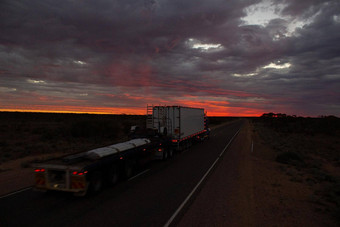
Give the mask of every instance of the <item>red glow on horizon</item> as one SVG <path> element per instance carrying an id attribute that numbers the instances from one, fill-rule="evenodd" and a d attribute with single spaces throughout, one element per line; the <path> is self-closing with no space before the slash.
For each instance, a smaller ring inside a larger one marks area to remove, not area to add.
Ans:
<path id="1" fill-rule="evenodd" d="M 206 99 L 199 96 L 191 95 L 187 95 L 176 97 L 160 97 L 141 94 L 135 94 L 123 93 L 119 94 L 101 93 L 96 93 L 95 97 L 103 97 L 108 100 L 113 99 L 119 99 L 123 106 L 117 106 L 109 107 L 84 105 L 84 100 L 79 101 L 71 99 L 60 100 L 56 99 L 49 99 L 49 104 L 27 105 L 28 104 L 18 105 L 6 105 L 1 107 L 0 111 L 21 112 L 35 112 L 58 113 L 74 113 L 97 114 L 114 114 L 121 115 L 119 114 L 136 115 L 145 115 L 147 103 L 155 105 L 181 106 L 197 108 L 202 108 L 206 111 L 208 116 L 243 116 L 247 117 L 254 116 L 260 116 L 265 112 L 269 112 L 266 110 L 261 108 L 259 104 L 253 103 L 232 103 L 226 100 L 212 100 L 215 98 L 206 97 Z M 80 106 L 73 105 L 75 103 Z M 65 103 L 64 106 L 60 104 Z"/>
<path id="2" fill-rule="evenodd" d="M 33 106 L 35 107 L 28 108 L 24 108 L 20 107 L 16 108 L 0 109 L 0 111 L 15 112 L 32 112 L 53 113 L 66 113 L 87 114 L 118 114 L 138 115 L 142 115 L 146 114 L 146 108 L 121 108 L 99 107 L 83 107 L 61 106 L 50 106 L 46 107 L 42 106 Z"/>
<path id="3" fill-rule="evenodd" d="M 11 112 L 31 112 L 54 113 L 64 113 L 87 114 L 114 114 L 139 115 L 146 115 L 146 107 L 122 108 L 117 107 L 113 108 L 109 107 L 81 107 L 61 106 L 53 107 L 51 106 L 47 108 L 20 108 L 0 109 L 0 111 Z M 223 106 L 219 106 L 213 103 L 209 105 L 200 105 L 200 102 L 184 102 L 179 104 L 182 106 L 197 108 L 202 108 L 206 111 L 208 116 L 231 116 L 250 117 L 254 117 L 261 116 L 264 112 L 261 110 L 250 109 L 244 108 L 231 108 Z"/>

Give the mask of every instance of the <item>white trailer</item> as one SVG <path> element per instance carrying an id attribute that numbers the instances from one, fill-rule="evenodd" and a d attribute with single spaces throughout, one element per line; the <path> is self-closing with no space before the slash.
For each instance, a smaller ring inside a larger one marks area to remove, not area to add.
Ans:
<path id="1" fill-rule="evenodd" d="M 203 108 L 196 108 L 177 106 L 147 106 L 147 127 L 158 131 L 159 133 L 164 135 L 170 137 L 176 148 L 180 149 L 184 147 L 190 146 L 193 140 L 202 139 L 207 136 L 206 121 L 206 116 Z"/>

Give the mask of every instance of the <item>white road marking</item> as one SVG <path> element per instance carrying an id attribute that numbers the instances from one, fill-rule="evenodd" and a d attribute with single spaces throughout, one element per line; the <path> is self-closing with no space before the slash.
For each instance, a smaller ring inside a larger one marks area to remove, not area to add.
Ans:
<path id="1" fill-rule="evenodd" d="M 151 169 L 148 169 L 144 171 L 128 179 L 128 181 L 130 181 L 145 173 L 149 171 Z"/>
<path id="2" fill-rule="evenodd" d="M 26 191 L 30 189 L 32 189 L 32 187 L 27 187 L 29 188 L 25 188 L 11 193 L 1 196 L 0 199 L 5 198 L 11 196 L 15 194 L 17 194 L 21 192 Z"/>
<path id="3" fill-rule="evenodd" d="M 188 201 L 195 192 L 200 185 L 205 179 L 210 172 L 223 154 L 227 149 L 230 144 L 238 133 L 239 133 L 240 129 L 239 129 L 230 140 L 228 144 L 225 147 L 221 153 L 212 165 L 204 175 L 202 178 L 194 188 L 191 192 L 182 203 L 175 212 L 170 218 L 164 226 L 164 227 L 168 227 L 176 217 L 178 214 L 183 208 Z"/>
<path id="4" fill-rule="evenodd" d="M 234 134 L 234 135 L 229 142 L 225 147 L 223 150 L 220 154 L 217 160 L 221 157 L 228 147 L 233 140 L 235 136 L 239 133 L 240 129 Z"/>

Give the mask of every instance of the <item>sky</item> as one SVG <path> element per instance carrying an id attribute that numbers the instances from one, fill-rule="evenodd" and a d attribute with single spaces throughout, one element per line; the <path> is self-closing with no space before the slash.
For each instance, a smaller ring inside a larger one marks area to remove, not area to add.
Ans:
<path id="1" fill-rule="evenodd" d="M 259 116 L 263 113 L 271 112 L 302 116 L 340 115 L 340 2 L 336 0 L 227 0 L 95 0 L 1 0 L 0 5 L 0 111 L 76 112 L 122 114 L 146 114 L 146 105 L 176 105 L 205 108 L 209 116 Z"/>

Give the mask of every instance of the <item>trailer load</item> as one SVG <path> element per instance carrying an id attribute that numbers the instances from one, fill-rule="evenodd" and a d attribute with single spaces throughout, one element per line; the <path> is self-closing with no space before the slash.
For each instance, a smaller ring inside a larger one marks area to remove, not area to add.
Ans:
<path id="1" fill-rule="evenodd" d="M 135 139 L 125 142 L 112 145 L 105 147 L 94 149 L 87 152 L 86 151 L 86 155 L 90 158 L 95 159 L 99 159 L 104 157 L 107 156 L 115 154 L 131 149 L 139 147 L 145 145 L 149 144 L 152 142 L 148 139 L 144 138 L 142 139 Z"/>

